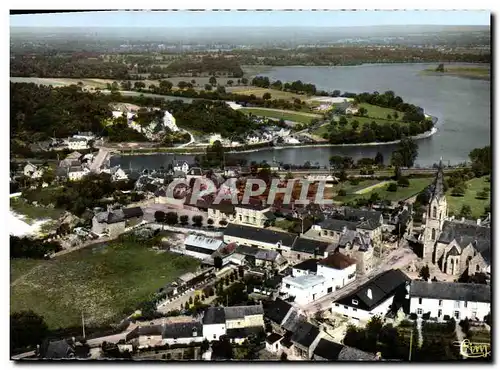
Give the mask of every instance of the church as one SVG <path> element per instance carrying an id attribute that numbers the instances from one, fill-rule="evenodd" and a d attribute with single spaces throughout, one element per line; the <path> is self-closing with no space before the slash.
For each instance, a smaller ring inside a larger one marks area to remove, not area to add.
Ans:
<path id="1" fill-rule="evenodd" d="M 425 227 L 420 239 L 423 243 L 423 262 L 436 264 L 442 273 L 459 277 L 467 270 L 469 276 L 479 273 L 491 274 L 491 231 L 488 220 L 483 221 L 479 219 L 473 221 L 464 219 L 458 220 L 453 217 L 448 217 L 448 210 L 444 187 L 444 175 L 441 161 L 433 184 L 429 202 L 423 220 Z"/>

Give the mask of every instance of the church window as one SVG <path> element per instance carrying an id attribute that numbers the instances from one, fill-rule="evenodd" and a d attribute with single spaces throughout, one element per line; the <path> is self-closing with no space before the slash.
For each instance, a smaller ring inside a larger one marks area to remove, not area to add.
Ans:
<path id="1" fill-rule="evenodd" d="M 480 270 L 480 266 L 478 265 L 476 265 L 476 272 L 479 272 Z"/>
<path id="2" fill-rule="evenodd" d="M 433 208 L 432 217 L 435 218 L 437 217 L 437 209 L 435 205 Z"/>
<path id="3" fill-rule="evenodd" d="M 431 239 L 434 240 L 435 240 L 436 236 L 436 230 L 433 228 L 431 231 Z"/>

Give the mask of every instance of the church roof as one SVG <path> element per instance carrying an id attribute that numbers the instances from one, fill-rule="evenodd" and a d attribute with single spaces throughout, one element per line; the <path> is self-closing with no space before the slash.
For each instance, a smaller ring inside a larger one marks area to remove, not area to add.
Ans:
<path id="1" fill-rule="evenodd" d="M 444 186 L 444 175 L 442 161 L 441 159 L 440 161 L 434 182 L 433 183 L 432 191 L 430 199 L 440 199 L 445 195 Z"/>
<path id="2" fill-rule="evenodd" d="M 443 228 L 440 234 L 438 242 L 443 243 L 450 243 L 455 239 L 460 245 L 467 240 L 467 244 L 475 240 L 480 240 L 491 241 L 491 228 L 486 227 L 475 224 L 471 224 L 455 221 L 445 221 L 443 224 Z"/>

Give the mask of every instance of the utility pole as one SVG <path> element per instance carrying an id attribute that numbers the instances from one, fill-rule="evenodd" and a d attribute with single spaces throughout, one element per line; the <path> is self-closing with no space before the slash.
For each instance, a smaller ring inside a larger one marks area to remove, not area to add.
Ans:
<path id="1" fill-rule="evenodd" d="M 82 312 L 82 327 L 83 337 L 85 340 L 86 335 L 85 337 L 85 324 L 83 310 Z"/>
<path id="2" fill-rule="evenodd" d="M 408 361 L 411 362 L 412 346 L 413 330 L 411 331 L 410 340 L 409 354 L 409 358 Z"/>

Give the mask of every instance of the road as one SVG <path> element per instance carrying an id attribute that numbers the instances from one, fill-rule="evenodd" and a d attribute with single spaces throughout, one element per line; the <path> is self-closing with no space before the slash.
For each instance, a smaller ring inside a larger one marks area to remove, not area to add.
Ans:
<path id="1" fill-rule="evenodd" d="M 189 134 L 190 138 L 190 141 L 188 143 L 182 144 L 176 147 L 178 148 L 182 148 L 190 145 L 194 143 L 195 143 L 195 141 L 194 136 L 191 134 L 192 133 L 184 129 L 182 131 Z"/>
<path id="2" fill-rule="evenodd" d="M 307 305 L 301 306 L 297 306 L 307 314 L 311 315 L 318 311 L 323 311 L 330 308 L 333 301 L 345 295 L 350 293 L 377 275 L 390 269 L 396 269 L 405 267 L 412 261 L 418 258 L 413 252 L 412 250 L 406 247 L 402 247 L 388 254 L 380 265 L 367 275 L 357 278 L 352 282 L 338 290 L 328 294 L 317 300 Z"/>

